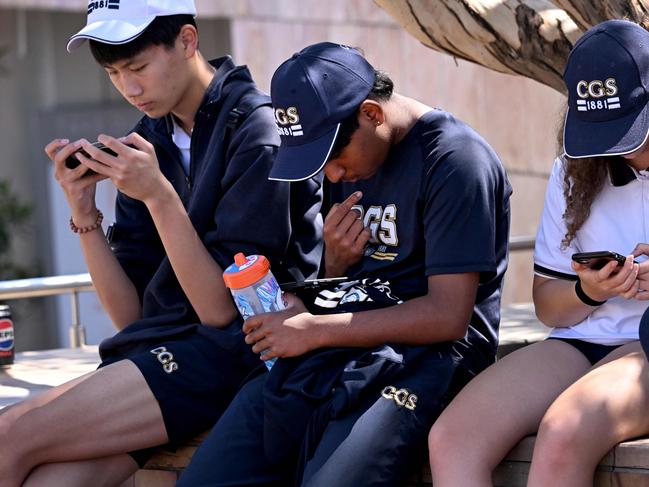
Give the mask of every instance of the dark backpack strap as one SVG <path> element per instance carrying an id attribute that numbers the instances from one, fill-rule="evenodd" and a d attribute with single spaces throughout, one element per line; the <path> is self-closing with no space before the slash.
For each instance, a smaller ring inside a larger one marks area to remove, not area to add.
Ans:
<path id="1" fill-rule="evenodd" d="M 271 99 L 268 95 L 258 91 L 246 92 L 240 99 L 237 104 L 228 114 L 224 136 L 224 146 L 227 150 L 232 135 L 236 130 L 251 113 L 262 106 L 272 106 Z"/>

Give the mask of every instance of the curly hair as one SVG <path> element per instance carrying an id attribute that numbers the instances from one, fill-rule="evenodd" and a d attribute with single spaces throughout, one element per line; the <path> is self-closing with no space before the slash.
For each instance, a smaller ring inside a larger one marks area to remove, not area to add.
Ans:
<path id="1" fill-rule="evenodd" d="M 563 153 L 563 125 L 558 132 L 558 141 L 559 153 L 563 161 L 564 167 L 563 193 L 566 204 L 566 209 L 562 217 L 566 225 L 567 231 L 561 243 L 561 248 L 565 249 L 573 240 L 579 230 L 590 215 L 591 205 L 601 190 L 609 174 L 609 165 L 620 162 L 625 163 L 624 159 L 619 156 L 606 156 L 582 158 L 571 158 Z"/>
<path id="2" fill-rule="evenodd" d="M 567 247 L 575 237 L 577 232 L 590 215 L 591 206 L 595 198 L 601 190 L 608 175 L 608 168 L 611 157 L 598 157 L 574 159 L 564 156 L 564 165 L 565 171 L 563 185 L 563 193 L 566 204 L 566 209 L 563 215 L 567 231 L 561 243 L 562 250 Z"/>

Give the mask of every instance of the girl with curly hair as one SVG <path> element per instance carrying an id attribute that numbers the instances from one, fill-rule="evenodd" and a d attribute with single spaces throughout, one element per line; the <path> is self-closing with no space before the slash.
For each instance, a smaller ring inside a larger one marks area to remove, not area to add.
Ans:
<path id="1" fill-rule="evenodd" d="M 649 298 L 649 245 L 641 243 L 649 240 L 649 74 L 649 33 L 637 24 L 614 19 L 595 26 L 580 38 L 570 55 L 564 76 L 569 96 L 563 136 L 564 153 L 555 161 L 546 193 L 545 204 L 535 246 L 533 296 L 537 317 L 551 329 L 548 339 L 513 352 L 483 372 L 460 392 L 434 425 L 428 438 L 434 487 L 492 485 L 491 473 L 512 447 L 526 435 L 537 434 L 528 482 L 529 486 L 593 486 L 595 468 L 603 456 L 619 442 L 649 433 L 649 366 L 638 340 L 638 327 Z M 601 267 L 581 264 L 572 260 L 573 253 L 609 250 L 627 255 L 623 262 L 600 262 Z"/>

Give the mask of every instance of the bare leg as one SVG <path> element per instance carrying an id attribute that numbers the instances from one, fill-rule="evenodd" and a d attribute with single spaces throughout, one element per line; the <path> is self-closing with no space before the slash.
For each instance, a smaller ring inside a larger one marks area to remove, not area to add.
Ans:
<path id="1" fill-rule="evenodd" d="M 36 468 L 30 475 L 22 487 L 86 487 L 90 485 L 94 487 L 149 487 L 153 485 L 157 487 L 174 487 L 177 480 L 177 472 L 163 471 L 152 471 L 138 470 L 138 466 L 128 454 L 121 454 L 110 457 L 84 461 L 54 464 L 46 464 Z"/>
<path id="2" fill-rule="evenodd" d="M 560 393 L 589 369 L 590 363 L 582 354 L 569 344 L 556 340 L 547 340 L 524 348 L 505 357 L 473 379 L 456 397 L 433 425 L 429 437 L 429 448 L 434 487 L 457 486 L 491 486 L 493 470 L 515 444 L 526 435 L 535 432 L 547 408 Z"/>
<path id="3" fill-rule="evenodd" d="M 138 464 L 127 454 L 119 454 L 114 456 L 75 462 L 58 463 L 41 465 L 32 471 L 21 487 L 86 487 L 90 485 L 94 487 L 115 487 L 121 485 L 129 478 L 133 479 L 132 475 L 138 470 Z M 129 486 L 128 482 L 124 487 L 131 487 L 135 485 L 132 479 Z"/>
<path id="4" fill-rule="evenodd" d="M 4 487 L 18 487 L 23 483 L 29 472 L 37 466 L 47 463 L 60 463 L 105 457 L 166 443 L 168 439 L 159 406 L 138 368 L 130 361 L 124 360 L 90 373 L 71 382 L 45 392 L 35 398 L 16 405 L 0 416 L 0 476 Z"/>
<path id="5" fill-rule="evenodd" d="M 585 375 L 558 397 L 543 418 L 536 442 L 528 486 L 592 486 L 595 468 L 603 456 L 617 443 L 649 432 L 649 366 L 638 342 L 633 342 L 617 349 L 597 364 Z"/>

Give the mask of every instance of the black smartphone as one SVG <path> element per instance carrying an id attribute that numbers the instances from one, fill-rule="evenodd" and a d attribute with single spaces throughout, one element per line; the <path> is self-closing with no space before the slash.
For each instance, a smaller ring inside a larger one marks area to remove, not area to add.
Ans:
<path id="1" fill-rule="evenodd" d="M 624 264 L 626 256 L 620 254 L 612 251 L 596 251 L 590 252 L 576 253 L 572 255 L 572 260 L 576 262 L 587 266 L 592 269 L 600 269 L 606 265 L 609 261 L 616 261 L 620 266 Z"/>
<path id="2" fill-rule="evenodd" d="M 304 289 L 319 289 L 331 286 L 348 281 L 349 281 L 349 277 L 338 277 L 334 278 L 328 278 L 308 280 L 289 282 L 278 284 L 283 291 L 294 291 Z"/>
<path id="3" fill-rule="evenodd" d="M 77 152 L 80 152 L 87 157 L 91 157 L 83 150 L 81 149 L 72 154 L 65 160 L 65 166 L 69 169 L 74 169 L 80 165 L 80 161 L 73 155 Z M 107 153 L 112 156 L 117 156 L 117 154 L 111 149 L 107 147 L 99 141 L 92 143 L 93 146 Z M 94 171 L 88 171 L 88 173 L 94 173 Z"/>

